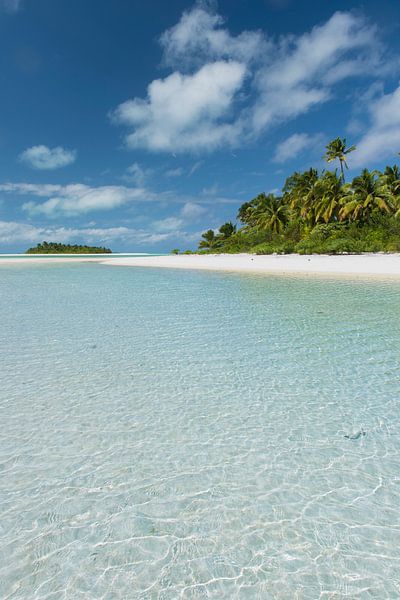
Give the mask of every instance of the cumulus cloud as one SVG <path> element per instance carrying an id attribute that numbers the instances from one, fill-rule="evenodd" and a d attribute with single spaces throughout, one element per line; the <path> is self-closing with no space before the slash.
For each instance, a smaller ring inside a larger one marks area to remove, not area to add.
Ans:
<path id="1" fill-rule="evenodd" d="M 75 162 L 77 155 L 76 150 L 67 150 L 61 147 L 49 148 L 44 145 L 38 145 L 27 149 L 21 153 L 20 158 L 19 156 L 20 161 L 38 170 L 51 170 L 67 166 Z"/>
<path id="2" fill-rule="evenodd" d="M 296 133 L 279 143 L 276 149 L 273 160 L 278 163 L 282 163 L 296 157 L 307 149 L 311 149 L 316 146 L 320 146 L 323 138 L 322 134 L 311 135 L 304 133 Z"/>
<path id="3" fill-rule="evenodd" d="M 21 207 L 31 215 L 44 215 L 50 218 L 60 214 L 72 216 L 98 211 L 109 210 L 137 200 L 147 200 L 152 197 L 151 193 L 141 188 L 131 188 L 123 186 L 104 186 L 92 187 L 83 184 L 57 185 L 14 183 L 0 184 L 0 191 L 26 196 L 34 196 L 48 199 L 44 202 L 28 201 Z"/>
<path id="4" fill-rule="evenodd" d="M 201 7 L 197 6 L 191 10 L 185 11 L 177 24 L 163 33 L 160 39 L 164 52 L 164 61 L 168 66 L 190 67 L 194 64 L 216 60 L 223 58 L 248 63 L 267 49 L 267 43 L 261 31 L 245 31 L 237 36 L 232 36 L 227 29 L 223 28 L 224 20 L 220 15 L 211 12 Z"/>
<path id="5" fill-rule="evenodd" d="M 229 144 L 235 142 L 240 130 L 237 123 L 233 124 L 227 121 L 236 91 L 241 88 L 245 76 L 246 66 L 235 61 L 219 61 L 204 66 L 192 75 L 183 75 L 176 72 L 164 79 L 155 80 L 149 85 L 147 99 L 136 98 L 125 102 L 116 109 L 113 116 L 114 120 L 133 129 L 126 137 L 126 142 L 129 148 L 143 147 L 155 151 L 166 151 L 181 152 L 187 150 L 212 149 L 224 143 Z"/>
<path id="6" fill-rule="evenodd" d="M 363 76 L 371 77 L 389 68 L 383 58 L 383 50 L 374 27 L 369 25 L 363 17 L 351 12 L 337 12 L 326 22 L 301 35 L 287 35 L 275 40 L 258 31 L 245 31 L 235 37 L 228 31 L 221 16 L 196 5 L 193 9 L 184 12 L 179 22 L 161 36 L 165 64 L 178 69 L 164 79 L 154 80 L 148 87 L 147 98 L 134 98 L 123 103 L 113 113 L 114 121 L 129 128 L 126 138 L 127 147 L 169 152 L 203 151 L 242 144 L 261 135 L 272 126 L 293 119 L 330 100 L 337 91 L 337 84 L 347 78 Z"/>
<path id="7" fill-rule="evenodd" d="M 363 166 L 374 163 L 382 159 L 389 158 L 393 160 L 400 151 L 400 85 L 392 93 L 384 94 L 377 99 L 372 100 L 369 109 L 371 123 L 368 130 L 357 144 L 357 150 L 349 156 L 349 162 L 352 167 L 356 167 Z"/>

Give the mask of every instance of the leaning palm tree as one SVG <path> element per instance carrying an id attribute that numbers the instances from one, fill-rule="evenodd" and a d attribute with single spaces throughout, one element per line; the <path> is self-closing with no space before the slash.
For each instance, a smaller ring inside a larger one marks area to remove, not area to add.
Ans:
<path id="1" fill-rule="evenodd" d="M 340 220 L 350 219 L 356 221 L 367 222 L 372 212 L 392 213 L 394 209 L 393 198 L 387 186 L 381 182 L 375 173 L 371 173 L 368 169 L 364 169 L 359 177 L 354 178 L 351 184 L 344 187 L 345 194 L 342 200 L 343 205 L 339 213 Z"/>
<path id="2" fill-rule="evenodd" d="M 329 163 L 330 163 L 336 160 L 339 160 L 341 172 L 341 177 L 344 182 L 344 178 L 344 165 L 347 169 L 348 167 L 346 160 L 346 156 L 357 148 L 354 145 L 346 149 L 346 140 L 344 137 L 343 139 L 338 137 L 330 142 L 326 147 L 326 153 L 323 158 Z"/>

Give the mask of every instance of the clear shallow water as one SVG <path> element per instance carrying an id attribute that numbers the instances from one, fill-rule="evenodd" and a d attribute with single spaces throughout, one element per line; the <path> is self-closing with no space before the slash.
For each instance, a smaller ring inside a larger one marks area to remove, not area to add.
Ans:
<path id="1" fill-rule="evenodd" d="M 0 598 L 5 599 L 117 599 L 236 598 L 241 599 L 400 598 L 400 544 L 400 285 L 395 283 L 252 276 L 177 270 L 119 268 L 93 264 L 0 267 Z M 364 427 L 367 434 L 354 441 L 343 437 Z"/>
<path id="2" fill-rule="evenodd" d="M 86 258 L 95 258 L 102 259 L 115 258 L 119 258 L 137 256 L 160 256 L 156 254 L 140 253 L 121 253 L 91 254 L 87 253 L 83 254 L 64 254 L 62 253 L 56 254 L 2 254 L 0 253 L 0 260 L 9 260 L 11 257 L 13 260 L 18 259 L 27 259 L 36 260 L 39 258 L 42 260 L 46 259 L 46 260 L 50 261 L 55 258 L 58 259 L 62 258 L 69 259 L 73 258 L 80 259 L 83 257 Z"/>

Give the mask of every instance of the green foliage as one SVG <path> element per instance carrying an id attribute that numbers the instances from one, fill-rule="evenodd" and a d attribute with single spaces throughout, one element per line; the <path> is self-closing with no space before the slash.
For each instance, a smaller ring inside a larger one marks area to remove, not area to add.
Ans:
<path id="1" fill-rule="evenodd" d="M 178 255 L 180 251 L 179 249 L 175 248 L 176 249 L 172 249 L 171 252 L 172 255 Z"/>
<path id="2" fill-rule="evenodd" d="M 302 173 L 296 172 L 286 179 L 280 196 L 262 193 L 240 206 L 237 217 L 244 225 L 238 229 L 231 221 L 222 225 L 216 235 L 212 229 L 205 232 L 199 245 L 200 250 L 226 253 L 251 252 L 263 254 L 278 253 L 324 253 L 395 252 L 400 251 L 400 168 L 396 165 L 387 167 L 383 173 L 365 169 L 349 183 L 345 183 L 343 167 L 347 167 L 346 156 L 355 150 L 354 146 L 347 148 L 345 139 L 337 138 L 327 145 L 325 159 L 329 162 L 339 160 L 341 171 L 341 177 L 334 171 L 325 170 L 320 174 L 312 168 Z"/>
<path id="3" fill-rule="evenodd" d="M 202 239 L 199 244 L 199 249 L 209 249 L 211 250 L 214 246 L 216 241 L 216 237 L 214 231 L 215 230 L 210 229 L 203 233 L 202 235 Z"/>
<path id="4" fill-rule="evenodd" d="M 229 222 L 224 223 L 219 229 L 219 234 L 217 237 L 224 239 L 231 237 L 236 231 L 236 225 L 229 221 Z"/>
<path id="5" fill-rule="evenodd" d="M 339 160 L 341 172 L 341 178 L 344 182 L 344 171 L 343 166 L 348 167 L 346 160 L 346 155 L 356 150 L 356 146 L 352 146 L 349 148 L 346 147 L 346 140 L 344 137 L 343 139 L 338 137 L 330 142 L 326 147 L 326 153 L 324 159 L 329 163 L 335 160 Z"/>
<path id="6" fill-rule="evenodd" d="M 28 254 L 58 254 L 62 253 L 75 254 L 86 254 L 113 253 L 110 249 L 104 247 L 100 247 L 83 245 L 75 245 L 63 244 L 55 242 L 45 242 L 40 243 L 35 247 L 30 248 L 25 252 Z"/>

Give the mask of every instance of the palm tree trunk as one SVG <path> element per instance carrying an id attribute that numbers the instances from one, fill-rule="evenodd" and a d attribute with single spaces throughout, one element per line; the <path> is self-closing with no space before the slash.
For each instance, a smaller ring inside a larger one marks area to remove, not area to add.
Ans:
<path id="1" fill-rule="evenodd" d="M 341 176 L 343 182 L 345 181 L 343 165 L 343 161 L 340 159 L 338 160 L 340 160 Z"/>

